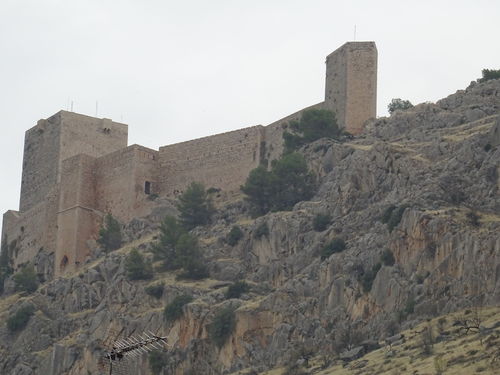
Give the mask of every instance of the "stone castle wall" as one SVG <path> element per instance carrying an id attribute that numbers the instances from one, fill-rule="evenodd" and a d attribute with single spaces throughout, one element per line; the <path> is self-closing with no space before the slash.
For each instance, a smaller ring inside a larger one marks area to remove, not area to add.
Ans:
<path id="1" fill-rule="evenodd" d="M 133 145 L 100 158 L 96 162 L 95 172 L 96 178 L 96 208 L 102 212 L 108 212 L 124 223 L 135 217 L 146 216 L 148 209 L 151 205 L 151 201 L 145 191 L 146 182 L 150 182 L 150 194 L 156 193 L 158 176 L 158 151 L 137 145 Z"/>
<path id="2" fill-rule="evenodd" d="M 182 143 L 161 147 L 159 153 L 159 194 L 167 196 L 175 196 L 184 190 L 187 185 L 194 181 L 201 182 L 208 188 L 212 187 L 224 190 L 237 190 L 247 177 L 249 171 L 260 164 L 261 144 L 264 139 L 264 130 L 262 126 L 255 126 L 212 136 L 206 137 Z"/>
<path id="3" fill-rule="evenodd" d="M 366 120 L 375 116 L 376 88 L 376 48 L 373 42 L 346 43 L 326 58 L 327 70 L 324 102 L 306 108 L 264 127 L 260 125 L 162 147 L 158 151 L 137 145 L 127 146 L 127 125 L 73 113 L 62 111 L 45 120 L 40 120 L 37 125 L 26 132 L 20 207 L 20 211 L 8 211 L 4 216 L 2 235 L 18 242 L 15 257 L 15 267 L 34 259 L 38 251 L 55 252 L 55 276 L 75 269 L 90 256 L 89 240 L 97 239 L 99 228 L 106 213 L 110 213 L 123 223 L 150 214 L 154 203 L 150 198 L 151 194 L 175 198 L 193 181 L 202 183 L 208 188 L 214 188 L 236 192 L 245 181 L 250 171 L 259 165 L 280 158 L 283 152 L 283 134 L 290 120 L 298 120 L 306 109 L 330 109 L 336 111 L 339 124 L 354 134 L 359 134 Z"/>

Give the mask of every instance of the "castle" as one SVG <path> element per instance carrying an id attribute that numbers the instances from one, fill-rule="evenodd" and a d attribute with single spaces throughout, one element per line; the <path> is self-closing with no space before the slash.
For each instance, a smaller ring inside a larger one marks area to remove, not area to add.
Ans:
<path id="1" fill-rule="evenodd" d="M 25 133 L 23 168 L 19 211 L 8 210 L 3 216 L 2 238 L 15 242 L 14 269 L 29 262 L 41 251 L 55 254 L 54 277 L 76 269 L 90 256 L 89 239 L 96 239 L 105 214 L 110 213 L 122 223 L 147 215 L 151 210 L 153 203 L 149 195 L 173 197 L 193 181 L 201 182 L 206 186 L 229 191 L 239 189 L 252 169 L 257 167 L 263 159 L 274 160 L 281 156 L 283 148 L 282 133 L 290 120 L 299 118 L 304 110 L 315 108 L 335 111 L 339 125 L 352 134 L 361 134 L 365 121 L 376 116 L 377 52 L 375 42 L 348 42 L 326 58 L 325 101 L 302 110 L 266 126 L 259 125 L 185 142 L 161 147 L 157 151 L 138 145 L 127 146 L 127 125 L 104 119 L 100 119 L 65 111 L 61 111 L 47 119 L 38 120 L 38 124 Z"/>

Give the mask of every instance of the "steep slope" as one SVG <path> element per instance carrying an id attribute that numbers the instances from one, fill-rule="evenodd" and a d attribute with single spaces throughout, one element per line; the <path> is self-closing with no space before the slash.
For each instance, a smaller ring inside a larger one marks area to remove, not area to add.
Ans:
<path id="1" fill-rule="evenodd" d="M 0 300 L 0 316 L 3 321 L 21 306 L 32 303 L 37 311 L 23 331 L 13 334 L 0 325 L 0 372 L 7 374 L 94 374 L 104 339 L 114 335 L 123 337 L 148 329 L 168 336 L 171 345 L 164 373 L 224 374 L 246 369 L 255 373 L 288 364 L 306 351 L 326 355 L 339 353 L 366 340 L 378 340 L 413 326 L 424 319 L 470 307 L 500 304 L 500 118 L 500 80 L 472 86 L 434 104 L 423 104 L 372 122 L 364 135 L 343 143 L 323 139 L 304 147 L 302 151 L 321 183 L 313 200 L 297 204 L 292 211 L 271 213 L 253 220 L 241 194 L 216 196 L 218 210 L 211 226 L 197 228 L 192 232 L 199 237 L 208 260 L 211 279 L 195 282 L 177 282 L 173 273 L 156 273 L 153 281 L 128 281 L 124 269 L 124 257 L 134 246 L 145 253 L 157 234 L 159 212 L 169 212 L 170 202 L 158 198 L 156 215 L 134 220 L 124 228 L 130 241 L 124 248 L 104 256 L 98 256 L 79 273 L 45 283 L 31 296 L 7 295 Z M 215 314 L 227 305 L 236 310 L 236 329 L 220 350 L 208 337 L 208 327 Z M 193 295 L 195 301 L 185 306 L 183 317 L 172 324 L 163 320 L 163 307 L 184 292 Z M 226 300 L 224 294 L 228 282 L 245 279 L 253 288 L 241 298 Z M 321 250 L 334 238 L 343 238 L 347 245 L 345 250 L 322 259 Z M 226 235 L 235 223 L 243 229 L 244 237 L 234 247 L 225 242 Z M 313 230 L 313 219 L 318 213 L 331 215 L 331 224 L 323 231 Z M 165 283 L 164 295 L 158 300 L 146 294 L 144 287 L 157 282 Z M 131 374 L 150 374 L 145 354 L 131 365 Z M 270 234 L 258 237 L 254 234 L 264 222 Z M 394 263 L 384 255 L 393 253 Z M 389 220 L 387 224 L 381 220 L 385 213 Z"/>

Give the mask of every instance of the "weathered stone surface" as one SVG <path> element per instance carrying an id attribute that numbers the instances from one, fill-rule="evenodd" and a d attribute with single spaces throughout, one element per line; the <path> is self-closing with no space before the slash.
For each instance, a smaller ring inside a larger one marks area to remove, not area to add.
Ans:
<path id="1" fill-rule="evenodd" d="M 196 228 L 193 232 L 200 240 L 213 280 L 192 282 L 176 281 L 173 273 L 157 273 L 154 281 L 130 281 L 125 277 L 124 256 L 134 246 L 147 255 L 148 244 L 155 237 L 160 215 L 138 219 L 126 225 L 127 239 L 135 241 L 121 250 L 92 259 L 79 272 L 44 283 L 34 295 L 21 298 L 16 296 L 1 306 L 0 315 L 6 317 L 28 301 L 36 306 L 37 311 L 23 331 L 13 335 L 0 325 L 0 373 L 33 373 L 36 368 L 47 374 L 65 370 L 72 375 L 95 373 L 101 343 L 114 329 L 123 337 L 146 329 L 165 334 L 174 348 L 169 353 L 167 370 L 177 375 L 189 370 L 205 374 L 220 374 L 251 367 L 262 370 L 295 362 L 306 349 L 319 353 L 345 350 L 336 343 L 344 341 L 343 332 L 352 332 L 350 347 L 380 340 L 394 333 L 400 319 L 402 328 L 413 326 L 421 319 L 478 304 L 500 304 L 500 202 L 498 174 L 500 150 L 493 142 L 500 100 L 500 80 L 474 85 L 435 104 L 425 104 L 372 122 L 366 135 L 341 143 L 322 139 L 302 149 L 311 167 L 319 176 L 319 191 L 310 201 L 298 203 L 292 211 L 271 213 L 256 219 L 250 217 L 245 203 L 236 195 L 216 201 L 220 209 L 209 226 Z M 221 349 L 217 348 L 210 339 L 209 326 L 216 312 L 227 305 L 235 308 L 236 329 Z M 194 301 L 184 307 L 182 318 L 175 322 L 164 322 L 163 307 L 184 292 L 193 295 Z M 252 288 L 243 298 L 226 301 L 224 296 L 228 283 L 244 278 Z M 347 245 L 345 250 L 321 260 L 322 247 L 337 236 L 343 238 Z M 405 208 L 392 230 L 379 219 L 390 205 Z M 331 226 L 321 232 L 313 231 L 312 222 L 317 213 L 329 213 L 332 218 Z M 234 246 L 229 246 L 224 240 L 233 225 L 240 226 L 245 236 Z M 158 300 L 144 293 L 146 285 L 164 281 L 164 295 Z M 396 258 L 393 265 L 383 264 L 372 278 L 368 277 L 386 249 Z M 149 374 L 146 357 L 134 363 L 136 373 Z M 254 234 L 258 226 L 265 221 L 270 233 L 257 239 Z M 160 213 L 171 212 L 162 199 L 155 203 Z M 22 351 L 28 346 L 33 350 L 29 356 Z M 396 344 L 402 339 L 397 335 L 390 339 Z M 44 273 L 44 261 L 40 259 L 40 273 Z M 471 211 L 478 215 L 476 224 Z"/>

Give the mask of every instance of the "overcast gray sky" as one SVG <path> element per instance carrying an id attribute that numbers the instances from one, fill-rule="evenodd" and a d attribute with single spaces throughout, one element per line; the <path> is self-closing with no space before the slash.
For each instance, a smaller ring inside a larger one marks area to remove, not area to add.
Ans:
<path id="1" fill-rule="evenodd" d="M 72 100 L 76 112 L 95 116 L 98 101 L 98 115 L 129 124 L 129 144 L 137 143 L 151 148 L 252 125 L 269 123 L 306 106 L 322 101 L 324 94 L 325 57 L 345 42 L 353 40 L 356 25 L 356 40 L 374 40 L 378 48 L 378 116 L 386 115 L 386 107 L 391 98 L 400 97 L 416 103 L 436 100 L 464 88 L 481 74 L 481 68 L 500 68 L 500 0 L 373 1 L 273 0 L 234 1 L 224 0 L 0 0 L 0 79 L 1 179 L 0 210 L 18 209 L 24 133 L 41 118 L 47 118 L 61 109 L 68 109 Z"/>

